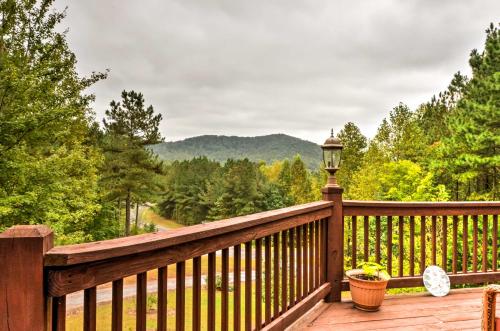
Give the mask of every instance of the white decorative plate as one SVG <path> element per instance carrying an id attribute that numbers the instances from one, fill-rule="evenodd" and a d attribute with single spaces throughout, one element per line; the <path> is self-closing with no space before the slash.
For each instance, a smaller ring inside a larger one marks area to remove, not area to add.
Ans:
<path id="1" fill-rule="evenodd" d="M 444 296 L 448 294 L 450 290 L 450 281 L 448 275 L 444 271 L 444 270 L 437 266 L 433 265 L 426 268 L 423 274 L 423 280 L 425 288 L 430 292 L 433 296 L 440 297 Z"/>

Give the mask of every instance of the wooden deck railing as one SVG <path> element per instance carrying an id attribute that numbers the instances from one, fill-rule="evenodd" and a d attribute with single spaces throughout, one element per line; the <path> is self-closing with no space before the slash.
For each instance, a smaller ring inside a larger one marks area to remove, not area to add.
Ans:
<path id="1" fill-rule="evenodd" d="M 422 273 L 427 265 L 438 264 L 448 271 L 453 285 L 500 281 L 498 261 L 498 218 L 500 202 L 464 202 L 430 203 L 342 201 L 340 188 L 323 189 L 324 201 L 317 202 L 169 231 L 78 245 L 52 247 L 52 232 L 46 226 L 16 226 L 0 234 L 0 330 L 66 330 L 66 295 L 83 290 L 83 330 L 96 330 L 97 297 L 103 284 L 111 284 L 111 330 L 123 330 L 125 277 L 135 277 L 135 330 L 147 330 L 148 272 L 157 272 L 153 291 L 157 293 L 156 329 L 164 330 L 175 322 L 175 329 L 212 330 L 282 330 L 295 321 L 321 300 L 340 301 L 342 290 L 348 290 L 348 283 L 343 277 L 345 268 L 354 267 L 362 260 L 373 260 L 386 265 L 393 276 L 388 286 L 393 288 L 422 286 Z M 175 303 L 170 302 L 167 310 L 167 294 L 175 290 Z M 191 311 L 186 311 L 187 301 L 192 303 Z M 169 275 L 169 266 L 176 268 Z M 186 275 L 187 267 L 193 275 Z"/>
<path id="2" fill-rule="evenodd" d="M 216 330 L 216 319 L 221 330 L 261 330 L 280 330 L 289 325 L 329 293 L 331 287 L 326 281 L 326 253 L 327 220 L 332 214 L 333 203 L 326 201 L 312 203 L 169 231 L 78 245 L 54 247 L 43 253 L 43 271 L 45 275 L 49 330 L 65 330 L 66 318 L 66 295 L 84 289 L 83 314 L 83 330 L 96 330 L 96 297 L 99 285 L 112 282 L 112 330 L 123 330 L 123 299 L 124 277 L 136 276 L 136 330 L 146 330 L 148 285 L 147 271 L 157 270 L 157 330 L 167 330 L 167 319 L 174 318 L 176 330 L 194 329 Z M 175 290 L 175 316 L 167 316 L 167 294 L 168 290 Z M 168 266 L 175 264 L 175 287 L 168 285 Z M 186 301 L 192 301 L 192 325 L 186 325 Z M 206 309 L 202 312 L 202 277 L 206 276 Z M 220 308 L 216 303 L 216 279 L 220 277 Z M 207 275 L 202 275 L 202 259 L 205 255 L 208 260 Z M 192 296 L 186 297 L 186 279 L 191 282 Z M 186 277 L 186 265 L 192 263 L 193 277 Z M 22 231 L 22 227 L 9 230 L 2 236 L 9 237 L 16 231 Z M 221 261 L 218 269 L 216 262 L 220 257 Z M 234 290 L 230 292 L 230 278 Z M 232 295 L 232 309 L 228 308 Z M 11 244 L 17 246 L 15 239 Z M 233 261 L 230 266 L 230 255 Z"/>
<path id="3" fill-rule="evenodd" d="M 448 272 L 452 284 L 470 284 L 500 281 L 500 274 L 498 267 L 498 216 L 500 209 L 500 202 L 394 202 L 344 201 L 343 206 L 345 237 L 344 244 L 345 268 L 353 268 L 361 261 L 374 261 L 387 266 L 388 272 L 393 276 L 387 287 L 398 288 L 423 286 L 422 273 L 428 265 L 438 265 Z M 342 286 L 343 290 L 348 290 L 348 282 L 344 280 Z"/>

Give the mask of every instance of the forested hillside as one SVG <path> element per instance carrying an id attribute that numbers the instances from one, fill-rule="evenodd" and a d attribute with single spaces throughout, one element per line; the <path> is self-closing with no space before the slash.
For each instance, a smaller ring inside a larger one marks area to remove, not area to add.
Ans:
<path id="1" fill-rule="evenodd" d="M 170 161 L 181 160 L 189 160 L 196 157 L 204 156 L 211 160 L 220 162 L 224 162 L 228 159 L 248 159 L 255 162 L 264 161 L 268 164 L 278 160 L 291 159 L 297 154 L 301 155 L 303 161 L 309 169 L 316 169 L 321 161 L 321 149 L 317 144 L 283 134 L 273 134 L 264 136 L 250 137 L 224 136 L 206 135 L 190 138 L 181 141 L 161 143 L 150 147 L 162 160 Z"/>

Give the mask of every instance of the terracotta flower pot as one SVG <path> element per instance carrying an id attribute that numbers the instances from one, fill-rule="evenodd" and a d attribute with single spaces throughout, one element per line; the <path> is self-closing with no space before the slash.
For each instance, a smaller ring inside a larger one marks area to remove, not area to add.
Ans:
<path id="1" fill-rule="evenodd" d="M 363 269 L 354 269 L 346 272 L 346 274 L 349 280 L 350 290 L 353 302 L 355 308 L 366 311 L 377 311 L 381 305 L 384 299 L 386 287 L 388 282 L 386 279 L 374 280 L 364 280 L 357 277 L 364 274 Z"/>

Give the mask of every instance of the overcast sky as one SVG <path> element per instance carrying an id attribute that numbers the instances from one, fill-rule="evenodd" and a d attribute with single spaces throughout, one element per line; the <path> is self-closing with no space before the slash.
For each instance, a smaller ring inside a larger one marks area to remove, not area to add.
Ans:
<path id="1" fill-rule="evenodd" d="M 447 86 L 453 74 L 459 70 L 468 74 L 468 56 L 471 48 L 483 49 L 486 27 L 500 18 L 500 1 L 395 1 L 294 1 L 178 0 L 143 0 L 55 0 L 58 7 L 68 6 L 68 15 L 62 26 L 69 28 L 68 43 L 79 59 L 78 70 L 83 74 L 110 69 L 109 78 L 91 88 L 96 97 L 94 108 L 100 118 L 112 99 L 118 100 L 123 89 L 143 92 L 147 103 L 163 114 L 162 133 L 167 141 L 205 134 L 250 136 L 274 133 L 285 133 L 322 144 L 332 126 L 336 132 L 348 121 L 355 122 L 366 136 L 372 137 L 381 120 L 402 100 L 413 109 Z"/>

